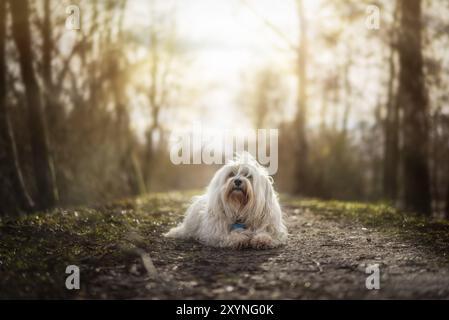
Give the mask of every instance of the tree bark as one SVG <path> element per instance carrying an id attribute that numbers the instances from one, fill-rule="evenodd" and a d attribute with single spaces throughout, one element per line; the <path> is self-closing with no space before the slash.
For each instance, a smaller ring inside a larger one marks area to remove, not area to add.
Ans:
<path id="1" fill-rule="evenodd" d="M 26 189 L 22 173 L 17 156 L 16 146 L 12 128 L 9 117 L 6 102 L 6 55 L 5 51 L 6 33 L 6 0 L 0 0 L 0 185 L 0 192 L 2 200 L 0 204 L 0 213 L 13 211 L 14 212 L 22 210 L 29 211 L 33 208 L 33 203 Z"/>
<path id="2" fill-rule="evenodd" d="M 30 131 L 33 166 L 36 184 L 39 196 L 38 205 L 39 209 L 46 209 L 54 206 L 58 198 L 56 189 L 53 168 L 53 164 L 50 155 L 42 107 L 41 93 L 38 84 L 33 66 L 33 56 L 31 44 L 28 1 L 24 0 L 10 0 L 10 7 L 12 15 L 12 27 L 14 40 L 18 49 L 20 69 L 25 88 L 28 113 L 28 126 Z"/>
<path id="3" fill-rule="evenodd" d="M 431 202 L 428 159 L 428 102 L 423 69 L 421 12 L 421 0 L 400 0 L 401 21 L 399 45 L 400 74 L 399 81 L 399 104 L 404 113 L 402 130 L 403 136 L 404 194 L 405 209 L 427 215 L 431 215 Z"/>

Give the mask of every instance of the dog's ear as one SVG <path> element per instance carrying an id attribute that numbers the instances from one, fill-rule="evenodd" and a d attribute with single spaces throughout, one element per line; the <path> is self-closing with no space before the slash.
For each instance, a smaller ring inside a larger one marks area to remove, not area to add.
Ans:
<path id="1" fill-rule="evenodd" d="M 274 189 L 273 184 L 273 179 L 271 176 L 267 176 L 266 182 L 266 186 L 265 195 L 266 203 L 264 209 L 264 215 L 266 218 L 266 224 L 268 232 L 275 234 L 286 234 L 287 231 L 282 219 L 283 214 L 279 203 L 278 196 Z"/>
<path id="2" fill-rule="evenodd" d="M 207 189 L 208 209 L 213 215 L 217 215 L 224 214 L 224 210 L 221 197 L 222 177 L 225 173 L 225 167 L 223 167 L 217 171 L 211 181 Z"/>
<path id="3" fill-rule="evenodd" d="M 255 192 L 257 195 L 253 216 L 255 224 L 257 228 L 266 228 L 270 224 L 273 207 L 273 201 L 275 201 L 275 195 L 272 184 L 272 179 L 269 179 L 269 177 L 264 175 L 259 175 Z"/>
<path id="4" fill-rule="evenodd" d="M 270 211 L 276 196 L 273 186 L 273 178 L 270 176 L 266 176 L 264 177 L 265 191 L 265 201 L 270 210 Z"/>

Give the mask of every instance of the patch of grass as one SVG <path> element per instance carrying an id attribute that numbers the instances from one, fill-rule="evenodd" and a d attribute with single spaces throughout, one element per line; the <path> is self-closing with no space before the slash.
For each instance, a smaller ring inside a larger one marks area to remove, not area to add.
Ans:
<path id="1" fill-rule="evenodd" d="M 0 225 L 0 298 L 47 297 L 70 297 L 71 292 L 65 289 L 65 268 L 71 264 L 93 268 L 97 265 L 106 266 L 116 265 L 124 259 L 126 246 L 134 246 L 138 241 L 151 242 L 151 235 L 157 227 L 174 223 L 177 217 L 185 208 L 191 195 L 190 193 L 158 193 L 131 200 L 122 200 L 107 205 L 90 208 L 83 207 L 68 209 L 58 209 L 17 218 L 3 218 Z"/>

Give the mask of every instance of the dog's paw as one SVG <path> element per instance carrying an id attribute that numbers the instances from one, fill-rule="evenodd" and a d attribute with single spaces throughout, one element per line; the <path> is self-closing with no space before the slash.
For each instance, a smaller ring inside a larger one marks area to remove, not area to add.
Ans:
<path id="1" fill-rule="evenodd" d="M 246 232 L 234 231 L 236 232 L 231 232 L 229 238 L 229 246 L 234 249 L 244 249 L 250 246 L 250 234 Z"/>
<path id="2" fill-rule="evenodd" d="M 251 238 L 250 242 L 250 246 L 255 249 L 266 249 L 273 248 L 274 246 L 274 242 L 272 238 L 269 234 L 265 233 L 258 233 Z"/>

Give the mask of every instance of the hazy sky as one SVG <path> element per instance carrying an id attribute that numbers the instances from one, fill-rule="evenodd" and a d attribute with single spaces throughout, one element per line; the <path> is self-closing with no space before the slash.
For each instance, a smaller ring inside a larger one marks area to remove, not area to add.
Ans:
<path id="1" fill-rule="evenodd" d="M 187 83 L 194 83 L 200 91 L 200 98 L 194 103 L 201 112 L 192 112 L 186 117 L 186 122 L 200 121 L 212 127 L 228 128 L 249 126 L 249 121 L 242 118 L 235 101 L 239 90 L 242 86 L 242 76 L 269 64 L 274 66 L 284 73 L 288 73 L 295 64 L 295 55 L 281 38 L 268 28 L 261 17 L 265 18 L 275 25 L 295 44 L 297 37 L 297 18 L 294 0 L 277 1 L 273 0 L 248 0 L 246 5 L 242 0 L 187 0 L 185 1 L 170 1 L 160 2 L 161 6 L 174 7 L 170 12 L 176 15 L 176 20 L 179 36 L 188 48 L 186 54 L 190 61 L 186 78 Z M 143 26 L 148 25 L 149 7 L 148 2 L 144 0 L 129 0 L 128 15 L 128 22 L 131 28 L 137 25 Z M 316 7 L 318 1 L 310 1 L 311 6 Z"/>
<path id="2" fill-rule="evenodd" d="M 185 108 L 181 105 L 179 110 L 188 110 L 189 112 L 176 112 L 176 122 L 171 118 L 161 120 L 176 126 L 189 125 L 196 122 L 200 122 L 210 127 L 228 129 L 250 127 L 250 121 L 243 117 L 236 100 L 240 89 L 244 86 L 250 75 L 264 66 L 270 65 L 280 72 L 293 90 L 288 98 L 286 115 L 291 117 L 295 109 L 295 96 L 296 80 L 295 75 L 296 53 L 289 48 L 287 41 L 296 44 L 298 40 L 298 21 L 295 0 L 168 0 L 162 1 L 158 0 L 158 6 L 175 16 L 179 37 L 186 49 L 184 53 L 189 59 L 188 67 L 183 82 L 199 91 L 198 97 Z M 327 8 L 320 8 L 321 0 L 305 0 L 305 7 L 307 16 L 309 44 L 310 46 L 308 68 L 309 77 L 321 77 L 327 72 L 319 66 L 333 66 L 336 53 L 330 50 L 317 50 L 315 44 L 316 34 L 325 28 L 345 28 L 336 13 Z M 353 83 L 360 85 L 365 93 L 361 101 L 354 101 L 359 117 L 369 116 L 378 90 L 378 75 L 365 66 L 353 67 L 350 73 Z M 129 0 L 126 24 L 133 30 L 147 32 L 150 7 L 147 0 Z M 351 29 L 362 42 L 358 43 L 368 52 L 374 53 L 379 48 L 363 36 L 363 19 Z M 319 101 L 312 99 L 309 108 L 309 124 L 318 123 Z M 140 131 L 146 128 L 148 117 L 138 112 L 133 115 L 135 127 Z M 287 40 L 283 39 L 266 25 L 264 18 L 277 27 Z M 310 86 L 309 95 L 319 99 L 321 93 L 319 88 Z M 335 114 L 329 111 L 329 116 Z"/>

